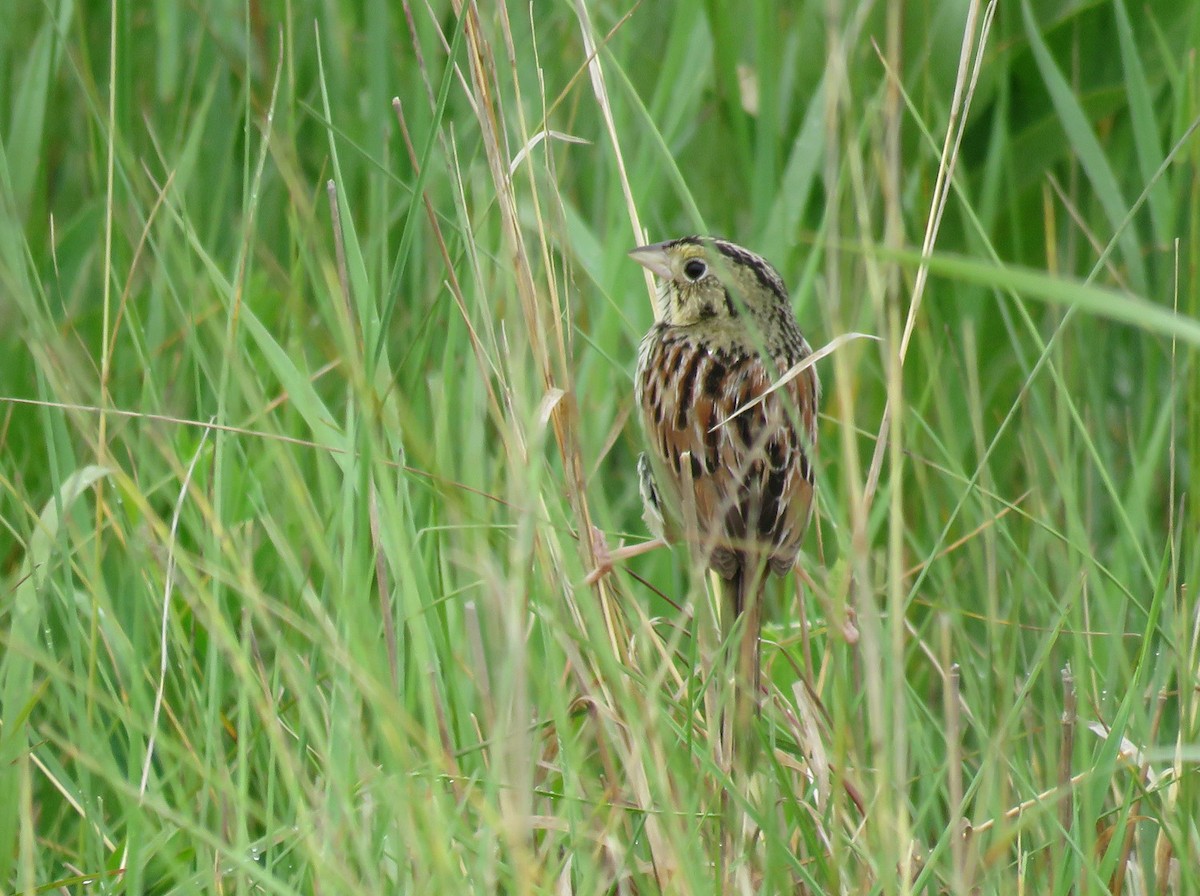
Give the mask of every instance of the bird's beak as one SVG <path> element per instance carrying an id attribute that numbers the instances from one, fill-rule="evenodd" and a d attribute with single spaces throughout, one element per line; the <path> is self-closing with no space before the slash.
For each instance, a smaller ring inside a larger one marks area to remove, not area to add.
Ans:
<path id="1" fill-rule="evenodd" d="M 671 268 L 669 256 L 664 248 L 666 244 L 658 243 L 636 248 L 629 252 L 629 256 L 635 261 L 665 280 L 673 280 L 675 275 Z"/>

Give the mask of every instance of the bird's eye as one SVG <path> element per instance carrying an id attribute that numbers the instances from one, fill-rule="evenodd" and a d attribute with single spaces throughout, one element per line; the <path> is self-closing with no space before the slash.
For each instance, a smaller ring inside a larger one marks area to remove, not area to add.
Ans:
<path id="1" fill-rule="evenodd" d="M 707 272 L 707 266 L 702 260 L 694 258 L 686 262 L 683 268 L 684 275 L 690 282 L 695 282 L 704 277 Z"/>

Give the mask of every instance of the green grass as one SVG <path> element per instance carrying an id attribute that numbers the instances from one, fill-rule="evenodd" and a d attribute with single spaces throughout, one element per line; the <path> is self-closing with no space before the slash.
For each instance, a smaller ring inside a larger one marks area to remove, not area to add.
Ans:
<path id="1" fill-rule="evenodd" d="M 714 893 L 1041 892 L 1200 892 L 1200 617 L 1197 613 L 1200 451 L 1200 138 L 1200 6 L 1166 1 L 1003 3 L 961 83 L 969 103 L 952 114 L 967 12 L 958 4 L 488 4 L 461 18 L 450 4 L 310 3 L 105 4 L 16 1 L 0 17 L 0 893 Z M 722 775 L 715 753 L 709 597 L 678 551 L 639 556 L 591 588 L 593 525 L 613 544 L 645 538 L 633 466 L 640 444 L 630 397 L 637 342 L 653 318 L 644 278 L 624 254 L 644 237 L 713 231 L 765 253 L 783 272 L 812 343 L 863 332 L 824 360 L 818 519 L 807 539 L 801 579 L 771 596 L 764 653 L 773 695 L 758 725 L 767 748 L 746 807 L 762 834 L 737 868 L 719 870 Z M 937 227 L 928 224 L 947 159 L 954 169 Z"/>

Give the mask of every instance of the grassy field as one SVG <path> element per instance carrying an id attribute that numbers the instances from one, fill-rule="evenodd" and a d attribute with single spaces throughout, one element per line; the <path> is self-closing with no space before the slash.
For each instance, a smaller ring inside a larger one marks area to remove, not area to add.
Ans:
<path id="1" fill-rule="evenodd" d="M 1200 6 L 1168 0 L 1005 0 L 995 12 L 965 3 L 486 3 L 463 14 L 451 3 L 260 0 L 187 4 L 15 0 L 0 15 L 0 893 L 1024 893 L 1200 893 L 1200 511 L 1194 486 L 1200 479 Z M 799 571 L 770 596 L 763 657 L 771 695 L 757 724 L 764 747 L 752 787 L 732 789 L 715 752 L 709 584 L 675 551 L 650 551 L 590 586 L 597 528 L 612 547 L 646 539 L 633 464 L 642 444 L 630 396 L 637 341 L 653 320 L 647 281 L 625 253 L 639 243 L 697 232 L 722 234 L 771 258 L 783 274 L 814 346 L 857 332 L 824 360 L 818 509 Z M 728 789 L 759 833 L 732 865 L 722 865 L 721 794 Z"/>

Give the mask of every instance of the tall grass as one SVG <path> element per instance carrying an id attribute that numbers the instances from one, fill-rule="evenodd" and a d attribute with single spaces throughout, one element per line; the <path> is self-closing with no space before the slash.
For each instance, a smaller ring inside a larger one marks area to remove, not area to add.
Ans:
<path id="1" fill-rule="evenodd" d="M 1200 10 L 1179 3 L 1000 3 L 996 9 L 956 4 L 339 4 L 9 4 L 0 37 L 0 892 L 245 893 L 1196 892 L 1200 852 L 1196 479 L 1200 476 L 1200 219 L 1197 46 Z M 722 774 L 714 749 L 713 626 L 707 583 L 676 552 L 652 551 L 588 585 L 601 546 L 644 540 L 634 466 L 641 438 L 630 416 L 636 343 L 653 318 L 646 281 L 624 253 L 641 240 L 715 232 L 763 252 L 781 268 L 812 343 L 863 332 L 824 360 L 818 515 L 797 574 L 772 595 L 763 653 L 771 694 L 758 725 L 766 757 L 752 788 L 732 794 L 759 830 L 734 868 L 720 865 Z"/>

